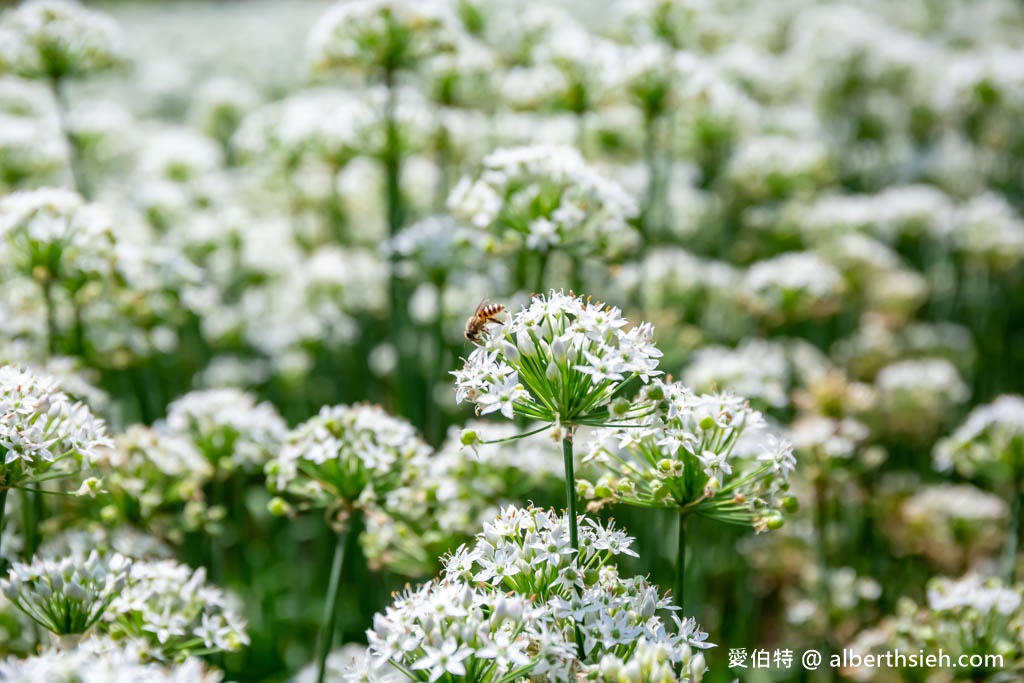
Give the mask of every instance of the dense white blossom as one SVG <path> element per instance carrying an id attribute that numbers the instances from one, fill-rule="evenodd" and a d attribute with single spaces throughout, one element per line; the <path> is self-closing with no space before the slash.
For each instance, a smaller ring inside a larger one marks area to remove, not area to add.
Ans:
<path id="1" fill-rule="evenodd" d="M 520 248 L 541 252 L 558 249 L 588 253 L 620 253 L 630 250 L 635 244 L 637 237 L 629 222 L 639 211 L 633 200 L 620 185 L 600 174 L 573 148 L 538 145 L 497 150 L 485 157 L 479 175 L 464 177 L 449 195 L 448 206 L 451 211 L 477 229 L 487 233 L 486 251 L 504 252 Z"/>

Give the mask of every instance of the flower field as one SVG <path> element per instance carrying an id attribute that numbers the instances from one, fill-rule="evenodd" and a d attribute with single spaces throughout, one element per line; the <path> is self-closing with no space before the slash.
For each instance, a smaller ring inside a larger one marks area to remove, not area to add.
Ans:
<path id="1" fill-rule="evenodd" d="M 0 8 L 0 680 L 15 683 L 339 683 L 343 681 L 689 683 L 1024 681 L 1024 6 L 1014 0 L 561 0 L 269 0 L 76 3 L 71 0 L 30 0 Z"/>

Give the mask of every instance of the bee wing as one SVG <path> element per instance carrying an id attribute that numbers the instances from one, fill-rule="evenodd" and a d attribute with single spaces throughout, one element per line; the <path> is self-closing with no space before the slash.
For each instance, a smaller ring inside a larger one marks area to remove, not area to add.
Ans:
<path id="1" fill-rule="evenodd" d="M 479 315 L 482 310 L 489 305 L 489 300 L 486 296 L 480 300 L 478 305 L 475 310 L 474 316 Z"/>

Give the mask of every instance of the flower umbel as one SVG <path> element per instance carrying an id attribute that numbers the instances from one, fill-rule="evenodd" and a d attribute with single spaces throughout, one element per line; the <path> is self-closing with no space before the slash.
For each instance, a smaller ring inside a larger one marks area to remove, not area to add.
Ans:
<path id="1" fill-rule="evenodd" d="M 71 556 L 58 560 L 36 557 L 29 563 L 14 563 L 6 579 L 0 581 L 0 589 L 15 606 L 39 625 L 56 635 L 84 634 L 101 618 L 111 603 L 124 588 L 132 563 L 119 553 L 103 558 L 94 550 L 87 557 Z"/>
<path id="2" fill-rule="evenodd" d="M 628 322 L 618 309 L 587 301 L 580 297 L 552 292 L 548 296 L 536 295 L 529 305 L 484 339 L 484 343 L 472 352 L 461 370 L 455 371 L 457 400 L 475 403 L 479 415 L 499 411 L 510 420 L 516 415 L 543 422 L 568 426 L 605 423 L 612 418 L 612 401 L 625 394 L 634 378 L 645 383 L 661 373 L 657 368 L 661 353 L 653 343 L 653 328 L 645 322 L 626 331 Z M 646 410 L 646 406 L 640 405 L 614 417 L 622 420 Z"/>

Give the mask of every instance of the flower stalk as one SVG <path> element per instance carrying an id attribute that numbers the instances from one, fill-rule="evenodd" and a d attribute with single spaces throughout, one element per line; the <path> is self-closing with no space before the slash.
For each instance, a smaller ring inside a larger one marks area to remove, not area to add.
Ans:
<path id="1" fill-rule="evenodd" d="M 328 589 L 317 647 L 317 683 L 323 683 L 325 678 L 327 659 L 331 649 L 335 631 L 344 561 L 350 526 L 349 521 L 343 521 L 341 528 L 338 532 L 333 557 Z"/>

